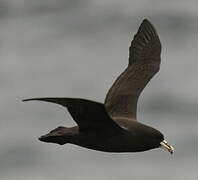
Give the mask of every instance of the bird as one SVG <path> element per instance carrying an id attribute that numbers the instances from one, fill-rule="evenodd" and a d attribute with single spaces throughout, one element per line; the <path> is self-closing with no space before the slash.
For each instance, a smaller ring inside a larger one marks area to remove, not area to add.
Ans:
<path id="1" fill-rule="evenodd" d="M 40 141 L 48 143 L 53 143 L 63 145 L 68 143 L 94 150 L 113 153 L 134 152 L 140 152 L 158 148 L 162 148 L 168 150 L 172 155 L 175 149 L 164 139 L 164 135 L 158 130 L 152 127 L 137 121 L 137 105 L 140 94 L 151 79 L 160 70 L 161 56 L 161 43 L 156 30 L 148 19 L 144 19 L 141 23 L 136 34 L 134 36 L 129 49 L 128 65 L 122 74 L 120 74 L 107 93 L 104 103 L 101 103 L 85 99 L 77 98 L 54 97 L 34 98 L 25 99 L 22 101 L 34 101 L 32 100 L 43 101 L 53 103 L 66 107 L 73 119 L 77 125 L 73 127 L 68 127 L 60 126 L 39 138 Z"/>

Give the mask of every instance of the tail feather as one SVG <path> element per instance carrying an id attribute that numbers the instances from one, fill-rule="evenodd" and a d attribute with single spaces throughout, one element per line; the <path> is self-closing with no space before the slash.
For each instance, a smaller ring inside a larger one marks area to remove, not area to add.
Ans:
<path id="1" fill-rule="evenodd" d="M 51 131 L 47 134 L 42 136 L 39 138 L 38 139 L 43 142 L 51 143 L 55 143 L 61 145 L 68 143 L 72 142 L 71 141 L 71 135 L 72 135 L 70 131 L 71 128 L 63 127 L 59 127 Z"/>

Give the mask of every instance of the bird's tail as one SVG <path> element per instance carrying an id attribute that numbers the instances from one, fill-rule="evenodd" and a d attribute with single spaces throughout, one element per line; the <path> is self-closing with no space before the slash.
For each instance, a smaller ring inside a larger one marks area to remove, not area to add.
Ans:
<path id="1" fill-rule="evenodd" d="M 68 143 L 72 142 L 71 141 L 72 134 L 71 129 L 72 128 L 63 127 L 61 126 L 51 131 L 47 134 L 40 137 L 39 140 L 43 142 L 51 143 L 55 143 L 61 145 Z"/>

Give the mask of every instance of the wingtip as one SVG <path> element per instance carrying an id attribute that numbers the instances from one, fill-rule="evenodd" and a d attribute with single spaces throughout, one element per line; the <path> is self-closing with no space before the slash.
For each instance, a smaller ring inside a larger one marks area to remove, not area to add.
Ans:
<path id="1" fill-rule="evenodd" d="M 28 99 L 23 99 L 22 102 L 31 101 L 35 100 L 39 100 L 39 98 L 30 98 Z"/>
<path id="2" fill-rule="evenodd" d="M 20 101 L 24 102 L 29 100 L 28 99 L 23 99 Z"/>
<path id="3" fill-rule="evenodd" d="M 142 22 L 142 24 L 146 23 L 153 24 L 146 18 L 144 18 Z"/>
<path id="4" fill-rule="evenodd" d="M 151 30 L 152 29 L 156 34 L 156 31 L 153 24 L 152 25 L 151 21 L 146 18 L 144 19 L 143 20 L 140 26 L 146 26 Z"/>
<path id="5" fill-rule="evenodd" d="M 143 21 L 148 21 L 149 22 L 148 18 L 144 18 Z"/>
<path id="6" fill-rule="evenodd" d="M 150 21 L 146 18 L 144 18 L 142 22 L 148 22 Z"/>
<path id="7" fill-rule="evenodd" d="M 138 31 L 136 35 L 137 36 L 139 34 L 143 36 L 150 36 L 150 38 L 154 38 L 158 37 L 158 34 L 153 24 L 146 18 L 144 18 L 141 24 L 138 29 Z"/>
<path id="8" fill-rule="evenodd" d="M 150 21 L 146 18 L 144 18 L 138 29 L 137 33 L 135 34 L 130 46 L 129 53 L 129 65 L 133 64 L 133 61 L 137 61 L 138 59 L 142 59 L 142 56 L 149 56 L 144 52 L 150 53 L 150 56 L 154 56 L 152 54 L 151 47 L 155 53 L 156 52 L 159 58 L 157 59 L 160 59 L 161 47 L 161 45 L 159 37 L 157 32 L 155 28 Z M 150 48 L 145 48 L 145 47 L 149 47 Z"/>
<path id="9" fill-rule="evenodd" d="M 21 100 L 24 102 L 29 101 L 41 101 L 53 103 L 63 105 L 64 107 L 65 104 L 65 100 L 67 99 L 68 100 L 71 98 L 55 98 L 51 97 L 53 98 L 45 97 L 41 97 L 43 98 L 40 97 L 38 98 L 33 98 L 25 99 Z"/>

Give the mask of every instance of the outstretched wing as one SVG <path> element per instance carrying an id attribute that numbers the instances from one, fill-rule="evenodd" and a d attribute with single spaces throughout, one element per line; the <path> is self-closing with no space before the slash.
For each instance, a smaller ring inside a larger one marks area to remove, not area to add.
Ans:
<path id="1" fill-rule="evenodd" d="M 119 76 L 112 86 L 107 94 L 105 101 L 105 105 L 107 110 L 111 117 L 122 117 L 129 118 L 135 120 L 136 116 L 137 102 L 140 94 L 144 88 L 150 80 L 159 70 L 160 64 L 161 44 L 159 38 L 155 29 L 149 21 L 145 19 L 141 24 L 139 28 L 137 33 L 131 43 L 129 51 L 129 62 L 128 66 L 124 72 Z"/>
<path id="2" fill-rule="evenodd" d="M 88 130 L 89 131 L 94 131 L 98 130 L 103 131 L 109 131 L 109 133 L 117 131 L 121 132 L 123 129 L 112 120 L 106 111 L 104 105 L 100 103 L 87 100 L 74 98 L 34 98 L 30 99 L 26 99 L 22 101 L 30 101 L 35 100 L 44 101 L 61 105 L 67 108 L 69 112 L 77 124 L 79 125 L 80 131 Z"/>

